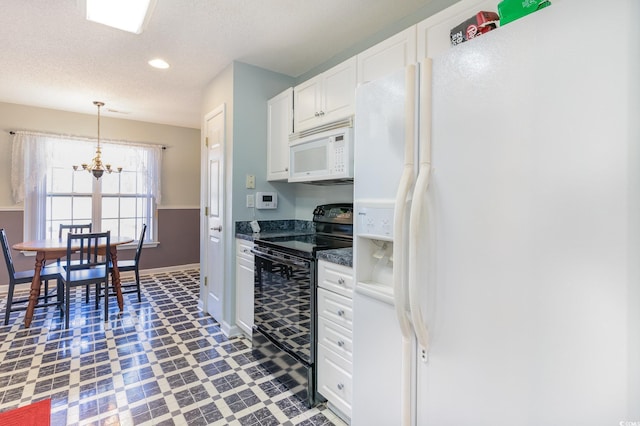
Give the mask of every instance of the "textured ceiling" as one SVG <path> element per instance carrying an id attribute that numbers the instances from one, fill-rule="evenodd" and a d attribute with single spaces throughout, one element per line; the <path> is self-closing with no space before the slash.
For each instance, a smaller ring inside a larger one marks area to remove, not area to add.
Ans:
<path id="1" fill-rule="evenodd" d="M 94 99 L 106 102 L 104 115 L 195 128 L 200 128 L 201 100 L 203 90 L 218 73 L 235 60 L 296 77 L 314 68 L 339 53 L 425 6 L 430 0 L 158 0 L 146 30 L 139 36 L 84 20 L 82 0 L 1 0 L 0 22 L 0 101 L 84 113 L 95 114 Z M 156 70 L 147 65 L 147 61 L 159 56 L 172 64 L 169 70 Z"/>

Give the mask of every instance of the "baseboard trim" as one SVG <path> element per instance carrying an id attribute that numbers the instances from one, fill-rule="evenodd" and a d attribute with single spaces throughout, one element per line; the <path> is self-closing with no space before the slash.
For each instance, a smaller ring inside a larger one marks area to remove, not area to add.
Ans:
<path id="1" fill-rule="evenodd" d="M 169 267 L 156 268 L 141 270 L 140 271 L 141 274 L 151 274 L 169 272 L 173 272 L 188 269 L 200 269 L 200 263 L 195 263 L 193 264 L 189 264 L 169 266 Z"/>
<path id="2" fill-rule="evenodd" d="M 237 336 L 242 334 L 242 332 L 240 328 L 236 325 L 230 325 L 229 323 L 225 322 L 220 325 L 221 330 L 225 336 L 229 338 Z"/>
<path id="3" fill-rule="evenodd" d="M 196 269 L 200 268 L 200 263 L 195 263 L 193 264 L 177 265 L 166 267 L 140 270 L 140 274 L 154 274 L 159 273 L 174 272 L 189 269 Z M 30 287 L 30 283 L 17 284 L 14 290 L 18 291 L 23 290 L 28 291 Z M 8 283 L 2 283 L 0 286 L 0 295 L 6 295 L 8 292 Z M 121 274 L 124 277 L 133 277 L 135 273 L 131 272 L 126 272 Z"/>

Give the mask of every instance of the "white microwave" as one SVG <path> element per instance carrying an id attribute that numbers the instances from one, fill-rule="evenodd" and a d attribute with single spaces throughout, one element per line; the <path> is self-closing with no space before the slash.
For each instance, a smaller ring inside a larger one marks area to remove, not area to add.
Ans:
<path id="1" fill-rule="evenodd" d="M 349 127 L 344 127 L 311 135 L 301 138 L 290 143 L 290 153 L 289 182 L 353 181 L 353 129 Z"/>

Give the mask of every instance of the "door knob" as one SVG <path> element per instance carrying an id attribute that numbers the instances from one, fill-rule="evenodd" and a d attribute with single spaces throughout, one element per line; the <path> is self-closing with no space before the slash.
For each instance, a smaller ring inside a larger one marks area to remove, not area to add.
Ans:
<path id="1" fill-rule="evenodd" d="M 217 231 L 221 232 L 222 231 L 222 227 L 220 224 L 219 226 L 211 228 L 211 230 Z"/>

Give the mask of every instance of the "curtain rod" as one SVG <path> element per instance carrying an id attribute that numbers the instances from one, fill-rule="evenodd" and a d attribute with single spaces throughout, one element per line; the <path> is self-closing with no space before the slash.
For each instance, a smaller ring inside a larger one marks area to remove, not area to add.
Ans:
<path id="1" fill-rule="evenodd" d="M 9 132 L 10 135 L 15 135 L 16 133 L 15 131 L 11 130 Z M 167 148 L 168 147 L 163 145 L 161 146 L 162 150 L 166 150 Z"/>

